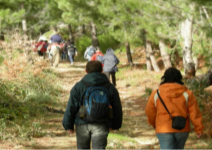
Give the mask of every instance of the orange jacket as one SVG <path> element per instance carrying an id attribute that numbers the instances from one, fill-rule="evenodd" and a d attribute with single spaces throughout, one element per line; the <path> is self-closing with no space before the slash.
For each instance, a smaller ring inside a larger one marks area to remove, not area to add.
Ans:
<path id="1" fill-rule="evenodd" d="M 172 128 L 172 121 L 170 116 L 166 110 L 158 97 L 157 93 L 157 89 L 153 91 L 150 96 L 147 104 L 145 110 L 148 120 L 149 124 L 156 128 L 156 133 L 160 133 L 181 132 L 189 132 L 190 130 L 190 124 L 189 117 L 195 129 L 196 134 L 197 133 L 202 133 L 204 128 L 202 122 L 202 115 L 199 108 L 198 104 L 194 95 L 191 91 L 184 86 L 176 83 L 166 83 L 159 86 L 159 93 L 161 97 L 172 116 L 182 116 L 187 117 L 187 115 L 189 116 L 187 119 L 185 128 L 181 130 L 177 130 Z"/>

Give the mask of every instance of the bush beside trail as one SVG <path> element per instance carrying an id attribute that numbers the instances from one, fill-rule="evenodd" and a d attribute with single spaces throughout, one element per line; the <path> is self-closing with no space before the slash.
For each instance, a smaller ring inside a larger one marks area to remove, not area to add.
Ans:
<path id="1" fill-rule="evenodd" d="M 1 74 L 0 85 L 0 125 L 1 129 L 0 134 L 0 140 L 29 139 L 36 137 L 43 136 L 44 134 L 40 127 L 40 123 L 42 119 L 50 111 L 50 108 L 58 106 L 60 104 L 59 100 L 58 100 L 62 92 L 59 82 L 57 79 L 57 75 L 49 69 L 45 69 L 47 63 L 43 62 L 39 62 L 35 65 L 28 64 L 25 60 L 25 56 L 21 55 L 12 61 L 5 60 L 2 62 L 0 76 Z"/>

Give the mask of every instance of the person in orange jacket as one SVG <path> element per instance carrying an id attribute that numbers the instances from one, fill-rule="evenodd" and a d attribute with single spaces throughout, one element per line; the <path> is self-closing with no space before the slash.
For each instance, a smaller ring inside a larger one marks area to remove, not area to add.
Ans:
<path id="1" fill-rule="evenodd" d="M 169 114 L 160 100 L 157 93 L 157 90 L 154 90 L 151 94 L 148 100 L 145 110 L 149 124 L 155 128 L 156 134 L 160 144 L 160 149 L 183 149 L 189 134 L 190 130 L 190 119 L 194 127 L 194 128 L 198 138 L 200 138 L 203 132 L 202 115 L 195 97 L 191 90 L 188 89 L 181 80 L 182 80 L 182 76 L 179 70 L 173 67 L 167 69 L 161 79 L 162 81 L 158 89 L 160 96 L 167 108 L 171 115 Z M 172 122 L 171 116 L 178 116 L 182 116 L 186 118 L 186 123 L 184 128 L 180 130 L 174 129 L 172 127 Z"/>

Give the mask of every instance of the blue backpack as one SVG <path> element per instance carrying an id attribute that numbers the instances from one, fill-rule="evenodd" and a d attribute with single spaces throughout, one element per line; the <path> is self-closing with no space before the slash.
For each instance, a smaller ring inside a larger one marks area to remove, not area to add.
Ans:
<path id="1" fill-rule="evenodd" d="M 83 98 L 82 104 L 79 111 L 79 117 L 85 121 L 89 123 L 104 123 L 108 121 L 110 117 L 109 110 L 110 112 L 111 105 L 110 107 L 110 102 L 108 90 L 107 88 L 110 86 L 110 83 L 108 83 L 104 85 L 90 85 L 87 83 L 81 80 L 81 81 L 87 88 L 87 89 Z"/>

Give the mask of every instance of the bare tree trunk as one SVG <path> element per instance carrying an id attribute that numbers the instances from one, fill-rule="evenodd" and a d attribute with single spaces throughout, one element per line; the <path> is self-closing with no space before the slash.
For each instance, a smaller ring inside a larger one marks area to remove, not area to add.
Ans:
<path id="1" fill-rule="evenodd" d="M 131 66 L 133 66 L 133 62 L 130 49 L 130 45 L 129 42 L 126 42 L 126 50 L 127 54 L 128 62 L 130 65 Z"/>
<path id="2" fill-rule="evenodd" d="M 181 34 L 184 40 L 183 51 L 183 63 L 185 72 L 185 76 L 190 77 L 194 77 L 196 72 L 195 70 L 195 66 L 192 56 L 192 39 L 193 23 L 193 16 L 189 16 L 186 20 L 182 22 L 181 27 Z M 194 5 L 192 2 L 190 5 L 190 11 L 193 11 L 194 9 Z"/>
<path id="3" fill-rule="evenodd" d="M 151 71 L 152 70 L 151 65 L 150 56 L 148 51 L 147 50 L 147 44 L 146 37 L 146 33 L 145 29 L 142 29 L 141 32 L 141 38 L 143 42 L 145 50 L 146 56 L 146 66 L 148 71 Z"/>
<path id="4" fill-rule="evenodd" d="M 71 24 L 68 24 L 69 36 L 70 39 L 73 43 L 74 41 L 74 37 L 72 28 Z"/>
<path id="5" fill-rule="evenodd" d="M 27 39 L 27 23 L 25 17 L 22 19 L 22 28 L 24 35 L 24 41 L 28 40 Z M 21 3 L 21 9 L 24 9 L 24 5 L 25 4 Z"/>
<path id="6" fill-rule="evenodd" d="M 152 63 L 152 65 L 155 71 L 158 72 L 160 71 L 160 69 L 158 65 L 152 50 L 152 47 L 150 42 L 147 42 L 147 50 L 149 54 L 150 59 Z"/>
<path id="7" fill-rule="evenodd" d="M 96 26 L 93 22 L 90 23 L 91 29 L 92 43 L 93 46 L 98 49 L 101 48 L 99 46 L 99 42 L 97 37 Z"/>
<path id="8" fill-rule="evenodd" d="M 159 44 L 161 56 L 165 67 L 166 69 L 170 67 L 172 67 L 172 66 L 169 54 L 166 52 L 166 46 L 163 40 L 160 40 Z"/>
<path id="9" fill-rule="evenodd" d="M 192 20 L 194 19 L 188 20 L 190 19 L 186 19 L 182 24 L 181 29 L 181 33 L 184 40 L 183 53 L 183 63 L 185 72 L 185 76 L 190 77 L 196 76 L 195 75 L 195 66 L 192 56 L 192 29 L 193 25 Z"/>
<path id="10" fill-rule="evenodd" d="M 85 32 L 86 34 L 85 29 L 85 24 L 84 25 L 83 23 L 81 32 L 84 36 Z"/>
<path id="11" fill-rule="evenodd" d="M 0 40 L 4 41 L 5 37 L 4 39 L 4 32 L 2 31 L 0 31 Z M 1 28 L 0 27 L 0 29 L 1 29 Z"/>

